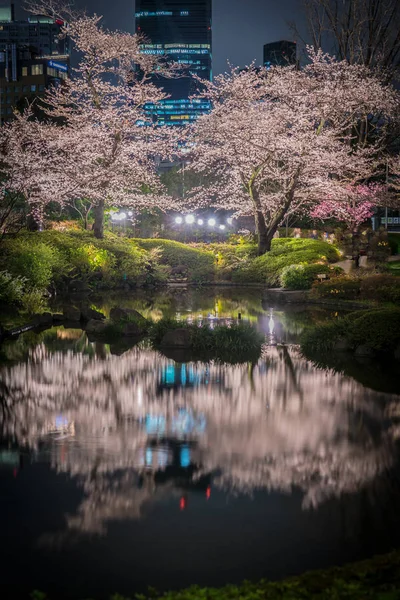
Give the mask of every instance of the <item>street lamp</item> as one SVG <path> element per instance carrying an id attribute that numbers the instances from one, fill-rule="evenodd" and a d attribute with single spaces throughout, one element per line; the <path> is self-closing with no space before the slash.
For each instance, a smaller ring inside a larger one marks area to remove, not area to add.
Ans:
<path id="1" fill-rule="evenodd" d="M 224 229 L 225 231 L 225 225 L 221 224 L 219 227 L 219 229 L 223 231 Z"/>
<path id="2" fill-rule="evenodd" d="M 204 223 L 203 219 L 198 219 L 197 224 L 199 225 L 203 225 Z"/>
<path id="3" fill-rule="evenodd" d="M 175 220 L 176 224 L 182 224 L 183 220 L 183 218 L 178 216 Z"/>
<path id="4" fill-rule="evenodd" d="M 187 215 L 185 218 L 186 223 L 189 224 L 193 224 L 195 220 L 195 217 L 192 215 Z"/>
<path id="5" fill-rule="evenodd" d="M 216 224 L 216 220 L 214 218 L 210 218 L 208 221 L 208 225 L 211 227 L 214 227 Z"/>

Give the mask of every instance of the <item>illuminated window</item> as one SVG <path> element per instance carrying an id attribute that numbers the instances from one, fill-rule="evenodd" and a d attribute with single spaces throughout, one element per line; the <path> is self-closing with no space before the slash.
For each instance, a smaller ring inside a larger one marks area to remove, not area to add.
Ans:
<path id="1" fill-rule="evenodd" d="M 41 64 L 34 64 L 36 65 L 32 65 L 32 75 L 43 75 L 43 65 Z"/>
<path id="2" fill-rule="evenodd" d="M 32 92 L 36 92 L 36 85 L 31 85 L 30 87 L 30 91 Z"/>
<path id="3" fill-rule="evenodd" d="M 180 15 L 183 16 L 187 16 L 189 15 L 189 11 L 185 11 L 187 10 L 183 11 L 180 11 Z"/>
<path id="4" fill-rule="evenodd" d="M 28 76 L 28 67 L 22 67 L 22 76 L 24 77 Z"/>

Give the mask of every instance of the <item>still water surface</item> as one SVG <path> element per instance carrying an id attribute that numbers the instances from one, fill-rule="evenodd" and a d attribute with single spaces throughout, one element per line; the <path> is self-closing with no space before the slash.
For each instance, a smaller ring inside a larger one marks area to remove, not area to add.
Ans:
<path id="1" fill-rule="evenodd" d="M 259 291 L 206 290 L 100 300 L 96 304 L 106 312 L 114 305 L 132 306 L 153 319 L 163 315 L 206 320 L 237 318 L 239 312 L 265 333 L 266 344 L 258 364 L 233 366 L 210 363 L 177 363 L 143 345 L 129 349 L 91 342 L 82 331 L 56 328 L 41 334 L 27 334 L 2 348 L 0 368 L 1 403 L 0 462 L 1 598 L 27 598 L 33 589 L 44 590 L 57 600 L 102 599 L 117 591 L 126 595 L 145 590 L 148 585 L 164 590 L 193 584 L 216 585 L 265 577 L 276 578 L 369 556 L 398 546 L 399 534 L 400 469 L 398 448 L 400 404 L 398 377 L 393 367 L 367 362 L 345 363 L 345 373 L 317 367 L 300 355 L 296 342 L 304 327 L 336 316 L 332 310 L 263 308 Z"/>

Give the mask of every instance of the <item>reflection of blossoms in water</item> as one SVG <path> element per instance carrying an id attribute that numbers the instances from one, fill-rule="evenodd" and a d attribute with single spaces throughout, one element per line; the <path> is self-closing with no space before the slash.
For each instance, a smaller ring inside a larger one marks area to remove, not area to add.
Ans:
<path id="1" fill-rule="evenodd" d="M 20 444 L 36 449 L 44 442 L 42 453 L 50 452 L 53 468 L 77 477 L 86 495 L 76 515 L 68 518 L 69 528 L 101 533 L 110 519 L 138 518 L 154 500 L 210 483 L 239 493 L 262 489 L 289 491 L 295 486 L 304 492 L 304 507 L 315 506 L 331 496 L 356 491 L 392 464 L 391 424 L 385 431 L 384 405 L 397 406 L 399 398 L 365 389 L 355 381 L 336 373 L 316 369 L 293 348 L 268 347 L 256 366 L 191 363 L 179 365 L 152 351 L 133 349 L 119 357 L 108 355 L 101 359 L 71 352 L 51 354 L 42 347 L 26 363 L 2 368 L 0 375 L 5 388 L 3 431 Z"/>

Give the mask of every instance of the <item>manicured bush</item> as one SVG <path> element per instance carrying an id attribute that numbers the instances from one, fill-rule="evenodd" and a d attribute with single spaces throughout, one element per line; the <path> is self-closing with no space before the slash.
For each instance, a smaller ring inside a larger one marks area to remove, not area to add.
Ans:
<path id="1" fill-rule="evenodd" d="M 363 299 L 370 299 L 385 302 L 391 302 L 395 304 L 400 304 L 400 280 L 397 278 L 390 275 L 380 274 L 372 275 L 361 279 L 360 286 L 360 294 Z"/>
<path id="2" fill-rule="evenodd" d="M 333 299 L 352 300 L 356 299 L 397 304 L 400 304 L 400 281 L 397 277 L 386 274 L 376 274 L 363 277 L 340 277 L 333 280 L 314 284 L 312 290 L 311 297 L 321 299 Z"/>
<path id="3" fill-rule="evenodd" d="M 136 239 L 135 242 L 142 248 L 148 251 L 159 247 L 162 251 L 160 263 L 171 267 L 173 274 L 175 269 L 186 274 L 188 280 L 196 283 L 211 282 L 214 280 L 215 269 L 214 265 L 215 257 L 213 253 L 202 249 L 186 245 L 182 243 L 169 240 L 157 239 Z"/>
<path id="4" fill-rule="evenodd" d="M 276 287 L 280 285 L 280 277 L 282 272 L 285 267 L 298 264 L 313 264 L 318 263 L 322 266 L 340 259 L 339 251 L 332 245 L 327 242 L 309 239 L 286 238 L 273 240 L 271 251 L 250 261 L 242 268 L 233 274 L 232 280 L 239 283 L 246 283 L 251 282 L 260 283 L 264 283 L 272 287 Z"/>
<path id="5" fill-rule="evenodd" d="M 309 265 L 300 264 L 298 265 L 291 265 L 284 268 L 281 274 L 280 279 L 281 287 L 292 290 L 301 290 L 310 289 L 314 281 L 316 281 L 319 274 L 323 274 L 328 277 L 336 275 L 337 271 L 333 272 L 328 265 L 313 264 Z"/>
<path id="6" fill-rule="evenodd" d="M 360 290 L 361 282 L 359 278 L 342 277 L 344 278 L 337 278 L 332 281 L 326 281 L 314 284 L 311 294 L 312 298 L 325 299 L 340 299 L 351 300 L 358 299 L 360 295 Z"/>
<path id="7" fill-rule="evenodd" d="M 388 236 L 388 240 L 392 255 L 400 254 L 400 234 L 398 233 L 389 233 Z"/>

